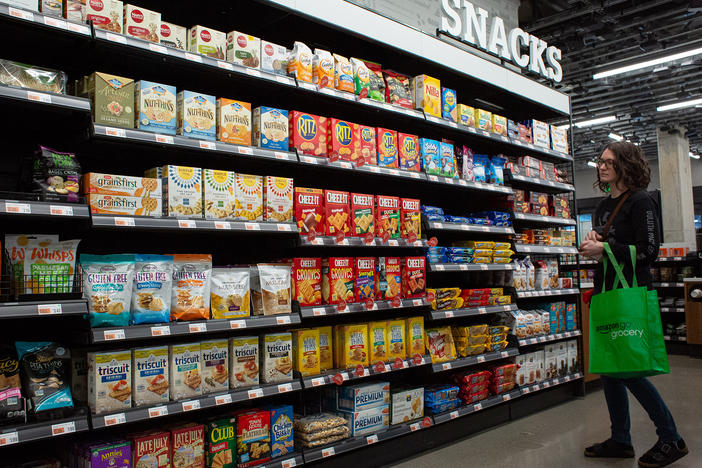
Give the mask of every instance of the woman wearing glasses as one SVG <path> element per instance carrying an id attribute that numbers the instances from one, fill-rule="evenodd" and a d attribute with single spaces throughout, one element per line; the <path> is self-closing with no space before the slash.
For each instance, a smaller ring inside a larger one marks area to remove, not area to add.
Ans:
<path id="1" fill-rule="evenodd" d="M 600 202 L 596 210 L 594 221 L 595 230 L 589 232 L 579 248 L 584 256 L 600 259 L 604 253 L 603 242 L 608 242 L 615 257 L 623 265 L 625 278 L 631 283 L 633 274 L 628 245 L 635 245 L 637 254 L 636 265 L 636 274 L 639 284 L 651 287 L 649 266 L 658 256 L 660 237 L 657 205 L 646 191 L 650 181 L 650 169 L 639 148 L 628 142 L 615 142 L 608 145 L 597 162 L 597 187 L 610 194 Z M 645 378 L 620 379 L 602 376 L 602 383 L 611 421 L 611 437 L 605 441 L 586 448 L 584 453 L 586 457 L 616 458 L 634 458 L 634 453 L 630 432 L 629 406 L 627 389 L 632 393 L 646 411 L 656 427 L 658 442 L 638 460 L 639 466 L 646 468 L 665 467 L 688 453 L 688 448 L 678 433 L 672 415 L 654 386 Z M 603 262 L 599 262 L 595 277 L 595 289 L 601 292 L 604 273 Z M 607 274 L 607 290 L 613 287 L 615 273 L 610 263 Z M 609 222 L 609 229 L 603 229 Z M 607 232 L 603 238 L 603 230 Z"/>

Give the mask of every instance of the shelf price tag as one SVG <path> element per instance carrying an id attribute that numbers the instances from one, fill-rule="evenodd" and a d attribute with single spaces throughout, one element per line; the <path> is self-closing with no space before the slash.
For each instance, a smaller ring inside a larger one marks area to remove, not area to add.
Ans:
<path id="1" fill-rule="evenodd" d="M 51 96 L 47 94 L 36 92 L 31 91 L 27 91 L 27 96 L 28 100 L 39 102 L 41 102 L 51 104 L 52 102 Z"/>
<path id="2" fill-rule="evenodd" d="M 87 26 L 70 22 L 67 22 L 67 27 L 70 31 L 83 34 L 88 35 L 90 34 L 90 30 Z"/>
<path id="3" fill-rule="evenodd" d="M 509 401 L 511 399 L 511 395 L 509 394 L 504 394 L 503 397 L 503 401 Z"/>
<path id="4" fill-rule="evenodd" d="M 219 61 L 218 59 L 217 63 L 217 67 L 231 71 L 235 70 L 232 64 L 224 61 Z"/>
<path id="5" fill-rule="evenodd" d="M 23 19 L 30 21 L 34 21 L 34 16 L 31 12 L 11 7 L 8 8 L 10 16 Z"/>
<path id="6" fill-rule="evenodd" d="M 184 220 L 178 219 L 178 224 L 179 228 L 186 229 L 192 229 L 196 228 L 196 222 L 193 220 Z"/>
<path id="7" fill-rule="evenodd" d="M 105 426 L 110 426 L 122 424 L 126 423 L 126 417 L 124 413 L 120 413 L 116 414 L 104 416 L 104 422 Z"/>
<path id="8" fill-rule="evenodd" d="M 371 445 L 376 443 L 378 442 L 378 438 L 377 434 L 372 434 L 374 435 L 367 436 L 366 439 L 367 445 Z"/>
<path id="9" fill-rule="evenodd" d="M 510 353 L 506 351 L 502 351 L 501 353 L 501 357 L 504 358 L 506 358 L 510 356 Z"/>
<path id="10" fill-rule="evenodd" d="M 164 405 L 160 406 L 153 407 L 148 409 L 148 414 L 150 419 L 151 418 L 160 417 L 168 415 L 168 407 Z"/>
<path id="11" fill-rule="evenodd" d="M 476 357 L 478 363 L 484 363 L 485 361 L 485 356 L 481 355 L 479 355 L 478 357 L 477 355 L 477 359 Z"/>
<path id="12" fill-rule="evenodd" d="M 291 320 L 290 316 L 282 316 L 280 317 L 276 317 L 276 324 L 279 325 L 284 325 L 292 323 L 291 322 Z"/>
<path id="13" fill-rule="evenodd" d="M 278 393 L 285 393 L 290 392 L 294 389 L 293 388 L 291 383 L 285 383 L 283 384 L 279 384 L 278 387 Z"/>
<path id="14" fill-rule="evenodd" d="M 184 54 L 186 59 L 192 61 L 199 63 L 202 63 L 202 57 L 198 54 L 194 54 L 189 52 L 185 52 L 185 54 Z"/>
<path id="15" fill-rule="evenodd" d="M 450 362 L 448 363 L 443 363 L 442 366 L 442 370 L 449 370 L 453 367 L 452 366 Z"/>
<path id="16" fill-rule="evenodd" d="M 152 326 L 151 329 L 151 335 L 152 337 L 161 336 L 166 336 L 170 335 L 170 327 L 168 326 Z"/>
<path id="17" fill-rule="evenodd" d="M 482 404 L 480 403 L 478 403 L 473 406 L 474 410 L 474 411 L 478 411 L 482 410 Z"/>
<path id="18" fill-rule="evenodd" d="M 169 144 L 173 144 L 174 140 L 172 136 L 168 135 L 155 134 L 155 141 L 158 143 Z"/>
<path id="19" fill-rule="evenodd" d="M 281 463 L 281 468 L 292 468 L 296 466 L 296 459 L 294 458 L 289 458 L 291 459 L 283 460 Z"/>
<path id="20" fill-rule="evenodd" d="M 125 337 L 125 333 L 124 329 L 119 329 L 115 330 L 106 330 L 103 332 L 103 336 L 105 341 L 121 340 L 127 339 Z"/>
<path id="21" fill-rule="evenodd" d="M 316 378 L 311 379 L 312 387 L 324 386 L 326 382 L 324 377 L 318 377 Z"/>
<path id="22" fill-rule="evenodd" d="M 248 391 L 248 398 L 251 399 L 259 398 L 263 397 L 263 389 L 261 388 L 257 388 L 249 390 Z"/>
<path id="23" fill-rule="evenodd" d="M 108 32 L 106 34 L 106 39 L 115 42 L 125 45 L 127 44 L 127 38 L 124 36 Z"/>
<path id="24" fill-rule="evenodd" d="M 230 329 L 240 329 L 247 328 L 247 324 L 245 320 L 230 320 L 229 325 L 230 323 Z"/>
<path id="25" fill-rule="evenodd" d="M 0 446 L 4 446 L 8 445 L 17 444 L 19 441 L 18 433 L 17 431 L 13 431 L 8 433 L 0 434 Z"/>
<path id="26" fill-rule="evenodd" d="M 240 154 L 253 155 L 253 150 L 251 147 L 243 146 L 238 146 L 238 151 Z"/>
<path id="27" fill-rule="evenodd" d="M 135 226 L 135 222 L 134 218 L 122 217 L 115 217 L 114 220 L 114 225 L 116 226 L 133 227 Z"/>
<path id="28" fill-rule="evenodd" d="M 421 429 L 421 424 L 418 422 L 417 422 L 410 425 L 410 431 L 413 432 L 417 431 L 417 430 Z"/>
<path id="29" fill-rule="evenodd" d="M 449 416 L 451 420 L 455 419 L 459 416 L 459 412 L 457 411 L 452 411 L 449 415 Z"/>
<path id="30" fill-rule="evenodd" d="M 231 230 L 231 223 L 226 221 L 215 221 L 214 224 L 215 229 L 220 230 Z"/>
<path id="31" fill-rule="evenodd" d="M 57 315 L 62 314 L 62 304 L 40 304 L 36 306 L 38 315 Z"/>
<path id="32" fill-rule="evenodd" d="M 252 76 L 259 77 L 261 77 L 261 73 L 259 70 L 246 67 L 245 70 L 246 73 Z"/>
<path id="33" fill-rule="evenodd" d="M 481 314 L 485 314 L 487 313 L 487 309 L 484 307 L 479 307 L 478 309 L 478 313 Z"/>
<path id="34" fill-rule="evenodd" d="M 204 140 L 199 140 L 199 147 L 203 149 L 214 150 L 216 150 L 216 146 L 215 142 Z"/>
<path id="35" fill-rule="evenodd" d="M 453 318 L 454 316 L 454 315 L 453 311 L 446 311 L 445 314 L 445 318 Z"/>
<path id="36" fill-rule="evenodd" d="M 250 231 L 260 231 L 260 225 L 257 223 L 245 222 L 244 224 L 245 230 Z"/>
<path id="37" fill-rule="evenodd" d="M 193 324 L 189 324 L 189 333 L 197 333 L 206 332 L 207 330 L 207 324 L 205 323 L 191 323 Z"/>
<path id="38" fill-rule="evenodd" d="M 50 214 L 52 215 L 65 216 L 73 216 L 73 207 L 68 206 L 54 205 L 50 205 Z"/>
<path id="39" fill-rule="evenodd" d="M 194 400 L 190 401 L 182 402 L 182 408 L 183 412 L 186 412 L 200 409 L 200 401 L 198 400 Z"/>
<path id="40" fill-rule="evenodd" d="M 274 154 L 275 159 L 286 160 L 288 159 L 288 153 L 283 152 L 279 151 L 275 151 Z"/>
<path id="41" fill-rule="evenodd" d="M 327 448 L 322 450 L 322 457 L 325 458 L 336 455 L 335 454 L 335 452 L 334 447 L 329 447 Z"/>
<path id="42" fill-rule="evenodd" d="M 228 404 L 232 403 L 232 398 L 231 394 L 223 394 L 225 395 L 220 395 L 215 397 L 215 404 L 218 405 Z"/>
<path id="43" fill-rule="evenodd" d="M 70 421 L 65 423 L 53 424 L 51 427 L 51 432 L 52 436 L 56 436 L 75 432 L 75 421 Z"/>
<path id="44" fill-rule="evenodd" d="M 31 206 L 27 203 L 5 202 L 5 212 L 8 213 L 31 214 Z"/>

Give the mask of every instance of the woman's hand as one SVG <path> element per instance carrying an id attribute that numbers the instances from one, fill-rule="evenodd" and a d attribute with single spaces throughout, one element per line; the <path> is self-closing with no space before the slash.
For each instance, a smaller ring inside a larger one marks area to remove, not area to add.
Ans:
<path id="1" fill-rule="evenodd" d="M 602 255 L 604 251 L 603 243 L 597 240 L 586 239 L 580 246 L 579 249 L 581 254 L 587 257 L 596 258 Z"/>
<path id="2" fill-rule="evenodd" d="M 596 241 L 600 241 L 600 243 L 603 239 L 602 236 L 595 231 L 593 230 L 591 230 L 586 236 L 586 240 Z"/>

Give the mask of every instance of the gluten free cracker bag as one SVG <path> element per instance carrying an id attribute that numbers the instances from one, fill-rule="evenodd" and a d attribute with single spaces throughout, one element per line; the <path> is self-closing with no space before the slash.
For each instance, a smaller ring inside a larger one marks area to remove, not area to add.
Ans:
<path id="1" fill-rule="evenodd" d="M 250 316 L 250 271 L 249 267 L 219 267 L 213 269 L 211 284 L 211 310 L 213 319 L 227 319 L 245 317 Z"/>
<path id="2" fill-rule="evenodd" d="M 135 255 L 129 254 L 103 255 L 84 255 L 80 256 L 80 262 L 83 273 L 83 291 L 88 301 L 89 320 L 92 327 L 113 326 L 129 326 L 132 290 L 134 282 Z"/>
<path id="3" fill-rule="evenodd" d="M 135 278 L 132 299 L 132 324 L 170 322 L 170 316 L 173 273 L 173 256 L 137 254 L 135 258 Z"/>
<path id="4" fill-rule="evenodd" d="M 212 269 L 212 256 L 205 254 L 175 254 L 174 259 L 171 313 L 171 319 L 175 321 L 180 320 L 184 321 L 206 319 L 210 319 L 210 292 Z"/>

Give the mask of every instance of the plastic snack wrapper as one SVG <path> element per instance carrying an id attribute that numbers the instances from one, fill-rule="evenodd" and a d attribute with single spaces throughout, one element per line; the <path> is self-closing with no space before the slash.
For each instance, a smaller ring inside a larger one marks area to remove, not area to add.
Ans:
<path id="1" fill-rule="evenodd" d="M 171 297 L 171 291 L 173 276 L 173 256 L 137 254 L 135 258 L 135 279 L 132 300 L 132 323 L 136 324 L 147 323 L 160 323 L 170 321 Z"/>
<path id="2" fill-rule="evenodd" d="M 67 76 L 64 72 L 48 69 L 35 67 L 27 64 L 0 59 L 0 84 L 32 89 L 39 91 L 51 92 L 65 95 L 66 91 Z"/>
<path id="3" fill-rule="evenodd" d="M 89 320 L 92 327 L 117 326 L 129 326 L 131 315 L 132 291 L 134 282 L 135 266 L 135 256 L 131 254 L 117 254 L 115 255 L 81 255 L 79 260 L 83 273 L 83 291 L 88 301 Z"/>

